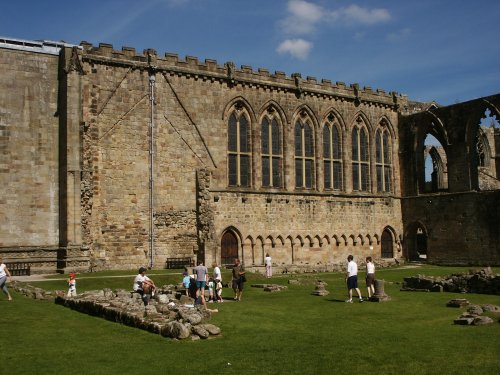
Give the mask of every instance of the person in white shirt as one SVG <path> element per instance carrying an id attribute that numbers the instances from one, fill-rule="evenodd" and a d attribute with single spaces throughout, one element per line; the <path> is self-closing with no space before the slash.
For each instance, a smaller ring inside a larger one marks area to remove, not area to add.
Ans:
<path id="1" fill-rule="evenodd" d="M 264 260 L 265 265 L 266 269 L 266 277 L 268 278 L 272 277 L 272 259 L 268 252 L 267 254 L 266 252 L 266 256 Z"/>
<path id="2" fill-rule="evenodd" d="M 370 298 L 375 292 L 374 286 L 375 274 L 375 266 L 373 262 L 372 263 L 372 259 L 370 256 L 366 258 L 367 275 L 366 273 L 366 283 L 368 294 L 368 298 Z"/>
<path id="3" fill-rule="evenodd" d="M 145 267 L 140 267 L 138 275 L 134 278 L 133 290 L 141 295 L 144 305 L 148 305 L 150 299 L 156 287 L 153 281 L 147 276 L 145 274 L 147 270 Z"/>
<path id="4" fill-rule="evenodd" d="M 352 255 L 349 255 L 347 259 L 348 261 L 347 269 L 346 280 L 348 291 L 349 298 L 345 301 L 352 304 L 352 290 L 355 289 L 357 294 L 359 298 L 359 302 L 363 302 L 363 297 L 362 299 L 361 293 L 358 287 L 357 280 L 358 267 L 357 266 L 353 259 L 354 259 Z"/>
<path id="5" fill-rule="evenodd" d="M 0 288 L 1 288 L 3 292 L 7 297 L 9 301 L 12 301 L 12 298 L 7 288 L 6 281 L 7 281 L 7 277 L 11 279 L 12 281 L 12 277 L 7 267 L 3 262 L 2 264 L 2 260 L 0 257 Z"/>
<path id="6" fill-rule="evenodd" d="M 215 261 L 212 265 L 213 269 L 213 276 L 215 287 L 215 301 L 218 302 L 223 302 L 221 294 L 222 292 L 222 277 L 220 268 Z"/>

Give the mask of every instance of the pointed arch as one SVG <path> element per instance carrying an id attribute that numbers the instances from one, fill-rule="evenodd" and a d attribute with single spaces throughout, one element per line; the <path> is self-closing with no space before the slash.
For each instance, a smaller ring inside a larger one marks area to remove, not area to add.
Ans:
<path id="1" fill-rule="evenodd" d="M 358 241 L 356 242 L 359 242 L 363 247 L 364 243 L 364 238 L 362 234 L 357 234 L 359 235 L 355 238 L 360 240 Z"/>
<path id="2" fill-rule="evenodd" d="M 330 238 L 326 233 L 324 236 L 323 234 L 322 241 L 321 243 L 325 243 L 325 241 L 327 245 L 330 245 L 331 244 L 331 240 Z"/>
<path id="3" fill-rule="evenodd" d="M 356 246 L 357 242 L 356 244 L 356 238 L 354 234 L 350 234 L 352 235 L 349 235 L 349 239 L 351 240 L 351 244 L 352 246 Z"/>
<path id="4" fill-rule="evenodd" d="M 281 121 L 284 124 L 288 123 L 289 120 L 287 115 L 279 103 L 272 99 L 271 99 L 267 101 L 259 108 L 258 114 L 259 112 L 259 121 L 261 121 L 263 117 L 267 114 L 272 114 L 273 116 L 277 116 Z M 271 112 L 268 111 L 271 109 Z"/>
<path id="5" fill-rule="evenodd" d="M 393 142 L 394 138 L 391 134 L 387 120 L 382 119 L 379 124 L 375 132 L 375 164 L 377 183 L 377 192 L 391 192 L 393 185 Z"/>
<path id="6" fill-rule="evenodd" d="M 367 233 L 366 238 L 367 240 L 369 245 L 372 245 L 373 243 L 372 238 L 369 233 L 368 235 Z"/>
<path id="7" fill-rule="evenodd" d="M 297 235 L 295 239 L 299 243 L 301 247 L 303 247 L 305 242 L 301 236 L 299 235 Z"/>
<path id="8" fill-rule="evenodd" d="M 335 239 L 335 242 L 336 246 L 339 246 L 341 241 L 340 240 L 340 239 L 335 233 L 332 237 L 332 239 Z"/>
<path id="9" fill-rule="evenodd" d="M 301 106 L 296 112 L 293 117 L 294 145 L 295 187 L 298 189 L 310 189 L 314 188 L 315 180 L 315 154 L 316 150 L 315 139 L 316 130 L 318 127 L 317 122 L 312 111 L 306 106 Z"/>
<path id="10" fill-rule="evenodd" d="M 274 238 L 270 235 L 266 237 L 266 244 L 268 240 L 271 244 L 271 245 L 273 249 L 276 245 Z"/>
<path id="11" fill-rule="evenodd" d="M 348 244 L 348 240 L 346 235 L 344 234 L 342 234 L 341 237 L 343 240 L 345 246 L 349 245 Z"/>
<path id="12" fill-rule="evenodd" d="M 309 247 L 313 247 L 314 243 L 314 239 L 309 235 L 306 235 L 304 239 L 304 243 L 306 239 L 309 243 Z"/>
<path id="13" fill-rule="evenodd" d="M 222 232 L 220 237 L 221 251 L 221 264 L 233 264 L 234 259 L 240 257 L 240 249 L 243 242 L 242 236 L 240 232 L 234 227 L 228 227 Z"/>
<path id="14" fill-rule="evenodd" d="M 277 242 L 279 242 L 280 245 L 283 246 L 285 245 L 285 239 L 280 235 L 279 234 L 276 238 Z"/>
<path id="15" fill-rule="evenodd" d="M 351 153 L 352 175 L 352 183 L 353 191 L 370 191 L 370 141 L 370 128 L 365 115 L 361 112 L 356 116 L 351 128 Z"/>
<path id="16" fill-rule="evenodd" d="M 322 157 L 323 161 L 323 172 L 324 190 L 342 190 L 344 181 L 343 170 L 343 138 L 345 126 L 340 122 L 338 114 L 332 110 L 322 119 L 322 135 L 323 153 Z"/>
<path id="17" fill-rule="evenodd" d="M 242 96 L 237 96 L 232 99 L 228 101 L 222 112 L 222 121 L 227 122 L 230 115 L 235 109 L 244 109 L 248 114 L 251 123 L 256 123 L 257 118 L 255 113 L 250 103 Z"/>
<path id="18" fill-rule="evenodd" d="M 227 107 L 227 136 L 227 180 L 228 186 L 241 187 L 247 187 L 251 186 L 252 178 L 252 151 L 253 147 L 252 136 L 252 126 L 255 122 L 255 115 L 246 101 L 241 97 L 236 100 L 233 98 L 232 105 Z"/>
<path id="19" fill-rule="evenodd" d="M 267 101 L 267 106 L 263 107 L 259 117 L 260 131 L 260 142 L 261 168 L 262 187 L 268 187 L 279 188 L 283 187 L 284 147 L 284 126 L 286 119 L 282 110 L 275 101 Z"/>
<path id="20" fill-rule="evenodd" d="M 395 232 L 393 228 L 389 226 L 386 226 L 383 230 L 381 236 L 381 258 L 394 258 L 394 244 L 396 243 L 397 237 Z"/>
<path id="21" fill-rule="evenodd" d="M 376 241 L 377 246 L 379 243 L 380 245 L 380 236 L 378 234 L 374 234 L 373 237 Z"/>

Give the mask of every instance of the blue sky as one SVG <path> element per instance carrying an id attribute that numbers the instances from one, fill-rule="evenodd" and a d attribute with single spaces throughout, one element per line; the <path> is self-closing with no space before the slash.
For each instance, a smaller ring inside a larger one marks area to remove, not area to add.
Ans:
<path id="1" fill-rule="evenodd" d="M 429 0 L 407 1 L 362 0 L 358 1 L 322 0 L 88 0 L 81 1 L 43 0 L 23 1 L 3 1 L 0 14 L 0 36 L 34 40 L 63 40 L 68 43 L 78 44 L 84 40 L 96 45 L 101 42 L 109 43 L 119 50 L 124 46 L 134 47 L 140 52 L 147 48 L 155 48 L 161 57 L 165 52 L 178 53 L 181 58 L 187 55 L 217 60 L 221 64 L 232 60 L 237 66 L 244 65 L 292 74 L 298 72 L 307 76 L 369 86 L 408 95 L 412 100 L 431 101 L 446 105 L 500 92 L 500 0 Z"/>

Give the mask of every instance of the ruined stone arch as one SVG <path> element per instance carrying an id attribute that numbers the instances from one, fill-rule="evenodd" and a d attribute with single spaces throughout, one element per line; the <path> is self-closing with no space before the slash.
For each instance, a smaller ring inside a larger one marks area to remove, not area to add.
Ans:
<path id="1" fill-rule="evenodd" d="M 314 239 L 310 235 L 306 235 L 304 239 L 304 244 L 307 240 L 308 244 L 309 245 L 307 246 L 312 247 L 314 243 Z"/>
<path id="2" fill-rule="evenodd" d="M 357 245 L 356 238 L 354 234 L 350 234 L 352 235 L 349 235 L 349 238 L 351 241 L 350 245 L 355 246 Z"/>
<path id="3" fill-rule="evenodd" d="M 373 237 L 376 241 L 376 244 L 379 245 L 380 243 L 380 236 L 378 234 L 374 234 Z"/>
<path id="4" fill-rule="evenodd" d="M 429 259 L 428 236 L 428 232 L 427 228 L 424 223 L 420 221 L 416 221 L 407 225 L 404 231 L 403 254 L 408 261 L 425 261 Z"/>
<path id="5" fill-rule="evenodd" d="M 266 238 L 266 245 L 269 241 L 270 243 L 272 248 L 274 248 L 276 245 L 275 241 L 273 237 L 274 236 L 268 235 Z"/>

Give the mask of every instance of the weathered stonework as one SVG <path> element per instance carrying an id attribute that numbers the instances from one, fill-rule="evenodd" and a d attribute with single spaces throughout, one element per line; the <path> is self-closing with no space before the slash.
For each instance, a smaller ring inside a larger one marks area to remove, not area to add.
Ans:
<path id="1" fill-rule="evenodd" d="M 175 54 L 158 55 L 153 49 L 139 53 L 127 46 L 118 51 L 106 43 L 96 47 L 84 42 L 79 46 L 33 42 L 33 49 L 13 40 L 0 45 L 0 78 L 1 184 L 9 187 L 1 199 L 0 250 L 10 262 L 27 256 L 22 251 L 57 249 L 56 254 L 45 252 L 50 261 L 39 269 L 75 270 L 136 267 L 140 265 L 164 266 L 167 258 L 188 257 L 204 260 L 207 265 L 238 255 L 249 269 L 261 267 L 267 251 L 282 272 L 302 270 L 332 270 L 353 253 L 358 261 L 367 256 L 390 263 L 412 257 L 416 233 L 426 232 L 428 243 L 428 261 L 444 263 L 499 263 L 498 212 L 498 191 L 476 192 L 481 187 L 498 188 L 498 132 L 492 130 L 483 134 L 488 146 L 488 170 L 472 167 L 479 120 L 487 107 L 498 116 L 500 95 L 443 108 L 433 103 L 415 103 L 396 93 L 337 82 L 258 69 L 191 57 L 181 59 Z M 245 115 L 249 123 L 249 186 L 229 184 L 228 122 L 233 114 Z M 422 192 L 423 139 L 428 132 L 441 136 L 447 160 L 447 190 L 429 194 Z M 266 187 L 263 178 L 262 120 L 267 117 L 275 119 L 280 130 L 282 186 Z M 301 120 L 310 122 L 312 135 L 311 187 L 296 189 L 295 125 Z M 342 183 L 338 190 L 325 188 L 325 175 L 323 127 L 326 123 L 338 126 Z M 366 186 L 360 190 L 353 181 L 357 166 L 353 159 L 353 128 L 366 128 Z M 389 136 L 386 156 L 390 162 L 386 190 L 380 188 L 380 145 L 376 140 L 380 130 Z M 479 180 L 487 171 L 489 180 L 480 185 Z"/>

